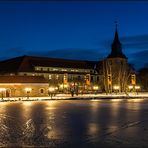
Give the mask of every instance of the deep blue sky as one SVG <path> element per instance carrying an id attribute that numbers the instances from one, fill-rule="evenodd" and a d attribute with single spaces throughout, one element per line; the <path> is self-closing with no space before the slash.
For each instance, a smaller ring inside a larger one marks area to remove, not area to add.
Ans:
<path id="1" fill-rule="evenodd" d="M 121 42 L 123 46 L 123 52 L 128 56 L 129 62 L 134 64 L 137 68 L 141 67 L 146 63 L 148 63 L 148 2 L 98 2 L 48 2 L 37 2 L 33 1 L 31 2 L 0 2 L 0 59 L 4 59 L 22 55 L 32 55 L 54 57 L 58 57 L 72 59 L 96 60 L 100 60 L 107 56 L 110 52 L 111 48 L 111 44 L 114 36 L 115 26 L 114 21 L 117 20 L 118 22 L 118 30 Z"/>

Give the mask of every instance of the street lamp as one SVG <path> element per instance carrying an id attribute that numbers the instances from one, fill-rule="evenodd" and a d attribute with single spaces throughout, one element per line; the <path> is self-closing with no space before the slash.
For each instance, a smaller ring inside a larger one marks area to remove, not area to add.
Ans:
<path id="1" fill-rule="evenodd" d="M 48 89 L 49 93 L 49 97 L 50 95 L 52 100 L 53 93 L 55 90 L 55 88 L 53 87 L 49 87 Z"/>
<path id="2" fill-rule="evenodd" d="M 133 86 L 131 85 L 127 87 L 130 89 L 133 89 Z"/>
<path id="3" fill-rule="evenodd" d="M 138 90 L 140 90 L 140 86 L 135 86 L 135 90 L 136 90 L 138 96 Z"/>
<path id="4" fill-rule="evenodd" d="M 3 101 L 3 94 L 6 90 L 6 88 L 0 88 L 1 98 Z"/>
<path id="5" fill-rule="evenodd" d="M 25 88 L 25 90 L 27 94 L 27 98 L 29 101 L 29 94 L 31 93 L 32 89 L 30 88 Z"/>
<path id="6" fill-rule="evenodd" d="M 99 88 L 98 86 L 93 86 L 93 90 L 94 90 L 96 94 Z"/>
<path id="7" fill-rule="evenodd" d="M 116 86 L 113 86 L 114 91 L 115 89 L 116 95 L 118 90 L 119 92 L 120 87 L 115 85 Z"/>

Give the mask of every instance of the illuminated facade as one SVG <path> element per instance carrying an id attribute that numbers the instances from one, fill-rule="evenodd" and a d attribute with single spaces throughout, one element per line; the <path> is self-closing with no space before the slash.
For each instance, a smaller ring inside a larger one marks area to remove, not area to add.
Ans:
<path id="1" fill-rule="evenodd" d="M 31 76 L 14 76 L 16 75 L 10 76 L 6 75 L 4 76 L 0 76 L 0 93 L 1 97 L 7 97 L 5 98 L 14 97 L 33 97 L 40 96 L 40 97 L 44 96 L 48 96 L 48 90 L 49 86 L 48 82 L 44 77 L 40 76 L 35 76 L 37 77 Z"/>
<path id="2" fill-rule="evenodd" d="M 57 88 L 57 92 L 60 93 L 69 93 L 73 89 L 78 93 L 88 93 L 97 90 L 93 90 L 94 86 L 97 86 L 99 92 L 99 79 L 98 70 L 100 62 L 90 61 L 71 60 L 59 59 L 50 58 L 42 57 L 22 56 L 23 57 L 18 57 L 4 61 L 0 62 L 0 71 L 1 75 L 6 76 L 24 76 L 24 79 L 28 76 L 36 77 L 41 76 L 45 78 L 48 83 L 48 87 L 52 87 Z"/>
<path id="3" fill-rule="evenodd" d="M 109 93 L 119 90 L 117 91 L 121 92 L 125 92 L 129 84 L 129 80 L 132 72 L 130 67 L 128 63 L 127 57 L 123 53 L 121 44 L 118 36 L 117 25 L 116 26 L 115 35 L 113 40 L 111 53 L 108 56 L 108 57 L 101 61 L 92 61 L 72 60 L 60 59 L 43 57 L 23 56 L 10 59 L 0 62 L 0 75 L 5 76 L 23 76 L 27 78 L 28 76 L 37 77 L 39 76 L 44 78 L 48 83 L 48 87 L 56 88 L 57 93 L 71 93 L 73 90 L 77 94 L 95 92 L 100 92 L 105 91 Z M 44 96 L 48 95 L 45 92 Z M 24 95 L 22 92 L 20 95 Z"/>

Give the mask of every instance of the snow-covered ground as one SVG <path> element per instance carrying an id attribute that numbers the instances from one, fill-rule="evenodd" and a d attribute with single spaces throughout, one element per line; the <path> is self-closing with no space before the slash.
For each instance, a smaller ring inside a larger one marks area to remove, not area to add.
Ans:
<path id="1" fill-rule="evenodd" d="M 52 100 L 57 99 L 61 100 L 64 99 L 77 99 L 75 98 L 82 99 L 96 98 L 100 99 L 103 98 L 101 99 L 106 98 L 127 98 L 125 97 L 130 98 L 130 97 L 133 98 L 148 98 L 148 92 L 142 93 L 144 92 L 139 92 L 138 94 L 136 93 L 128 93 L 128 95 L 124 94 L 107 94 L 103 93 L 97 94 L 80 94 L 77 96 L 78 95 L 74 95 L 72 98 L 71 94 L 55 94 L 57 95 L 50 97 L 52 96 L 46 97 L 48 96 L 42 97 L 30 97 L 28 98 L 24 96 L 25 97 L 17 97 L 3 98 L 4 101 L 11 101 L 9 100 L 15 101 L 32 100 L 49 100 L 54 99 Z M 3 100 L 0 97 L 1 101 Z"/>

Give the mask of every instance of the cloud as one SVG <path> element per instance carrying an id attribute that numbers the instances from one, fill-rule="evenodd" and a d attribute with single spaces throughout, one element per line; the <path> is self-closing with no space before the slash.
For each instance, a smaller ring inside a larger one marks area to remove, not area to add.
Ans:
<path id="1" fill-rule="evenodd" d="M 144 41 L 148 41 L 148 35 L 146 34 L 144 34 L 142 35 L 129 36 L 120 38 L 123 40 L 121 41 L 128 42 L 130 41 L 131 42 L 136 42 L 134 41 L 139 42 Z"/>
<path id="2" fill-rule="evenodd" d="M 130 49 L 128 48 L 132 49 L 130 48 L 138 50 L 144 49 L 148 49 L 148 35 L 146 34 L 144 35 L 138 35 L 134 36 L 122 37 L 121 40 L 122 43 L 124 48 L 127 49 L 127 48 Z"/>
<path id="3" fill-rule="evenodd" d="M 148 50 L 145 50 L 141 51 L 130 54 L 130 59 L 128 60 L 132 63 L 134 63 L 134 64 L 137 69 L 141 68 L 148 63 Z"/>
<path id="4" fill-rule="evenodd" d="M 132 63 L 134 63 L 135 67 L 138 69 L 142 67 L 147 63 L 148 63 L 148 35 L 146 34 L 142 34 L 144 35 L 139 35 L 124 37 L 121 38 L 121 41 L 123 45 L 123 50 L 124 48 L 127 53 L 129 57 L 129 61 Z"/>

